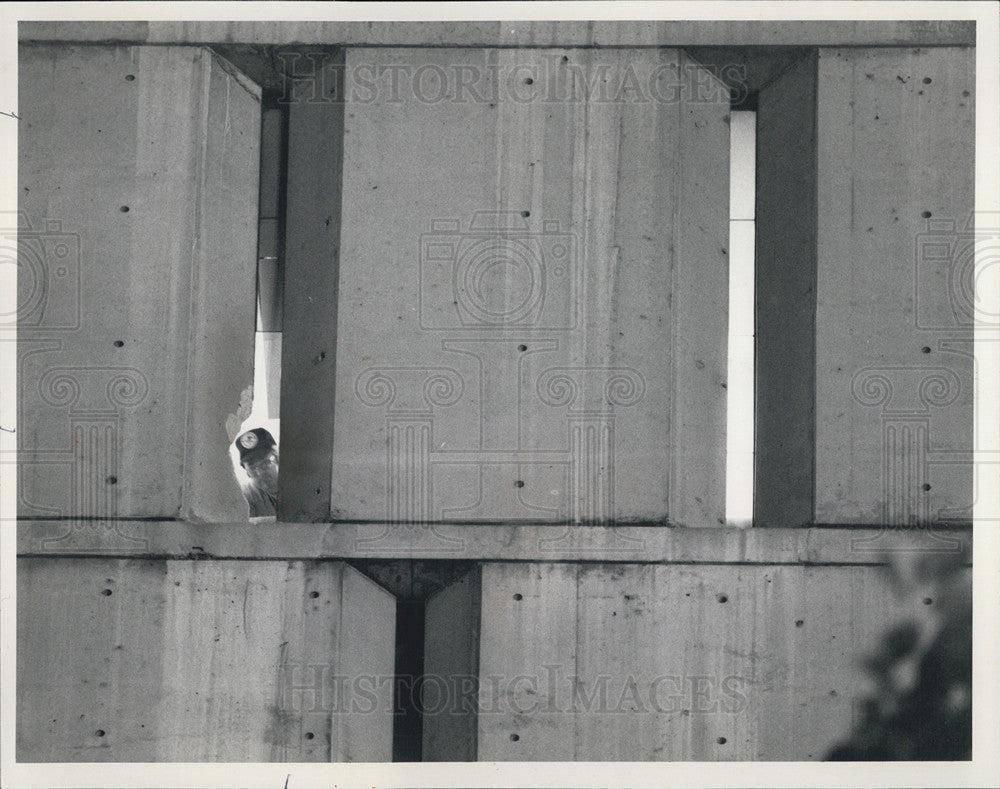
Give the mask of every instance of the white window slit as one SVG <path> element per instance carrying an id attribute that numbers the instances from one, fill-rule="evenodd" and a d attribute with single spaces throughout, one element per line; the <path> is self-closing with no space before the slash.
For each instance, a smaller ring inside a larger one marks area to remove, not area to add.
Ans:
<path id="1" fill-rule="evenodd" d="M 755 225 L 756 113 L 752 111 L 732 111 L 731 116 L 730 169 L 729 315 L 727 389 L 727 428 L 726 519 L 728 525 L 746 527 L 752 525 L 753 513 L 754 423 L 754 377 Z"/>

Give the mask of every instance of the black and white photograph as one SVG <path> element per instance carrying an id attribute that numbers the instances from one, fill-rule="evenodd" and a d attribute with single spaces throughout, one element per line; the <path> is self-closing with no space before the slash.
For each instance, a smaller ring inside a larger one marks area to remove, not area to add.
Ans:
<path id="1" fill-rule="evenodd" d="M 819 786 L 995 786 L 1000 779 L 997 599 L 1000 511 L 1000 264 L 998 8 L 994 3 L 142 3 L 16 4 L 4 17 L 0 130 L 8 161 L 3 196 L 0 424 L 4 786 L 14 787 Z"/>

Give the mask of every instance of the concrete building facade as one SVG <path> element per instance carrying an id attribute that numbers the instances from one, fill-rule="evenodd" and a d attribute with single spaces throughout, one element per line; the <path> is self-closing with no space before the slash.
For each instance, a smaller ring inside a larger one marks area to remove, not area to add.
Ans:
<path id="1" fill-rule="evenodd" d="M 898 553 L 953 553 L 969 548 L 976 476 L 973 453 L 974 207 L 975 31 L 973 23 L 21 23 L 20 48 L 18 399 L 18 758 L 23 761 L 818 760 L 851 729 L 861 688 L 857 658 L 906 607 L 884 584 L 883 566 Z M 757 108 L 755 519 L 750 530 L 725 525 L 729 117 L 735 99 Z M 277 524 L 250 524 L 229 454 L 250 398 L 256 317 L 282 332 L 280 509 Z M 422 677 L 423 711 L 417 707 L 401 675 Z"/>

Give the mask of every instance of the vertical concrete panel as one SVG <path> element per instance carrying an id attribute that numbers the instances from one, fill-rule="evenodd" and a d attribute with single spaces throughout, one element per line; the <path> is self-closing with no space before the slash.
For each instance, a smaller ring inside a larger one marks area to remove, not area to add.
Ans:
<path id="1" fill-rule="evenodd" d="M 855 702 L 866 688 L 858 657 L 874 648 L 877 636 L 910 611 L 892 595 L 880 568 L 873 566 L 804 566 L 486 564 L 483 571 L 478 759 L 667 760 L 671 761 L 818 760 L 850 730 Z"/>
<path id="2" fill-rule="evenodd" d="M 164 683 L 156 709 L 160 725 L 157 746 L 157 759 L 167 761 L 264 761 L 280 758 L 301 734 L 296 714 L 278 703 L 281 687 L 278 672 L 287 631 L 302 633 L 302 610 L 307 602 L 301 563 L 245 562 L 169 562 L 163 659 Z"/>
<path id="3" fill-rule="evenodd" d="M 355 49 L 347 54 L 344 190 L 332 507 L 335 517 L 402 521 L 530 519 L 589 521 L 673 519 L 691 525 L 716 525 L 723 514 L 725 321 L 728 94 L 709 75 L 673 50 L 565 50 Z"/>
<path id="4" fill-rule="evenodd" d="M 565 712 L 572 708 L 574 687 L 561 678 L 576 676 L 578 640 L 576 608 L 578 566 L 570 564 L 484 564 L 482 572 L 478 742 L 478 761 L 563 761 L 584 758 L 577 749 L 574 716 Z"/>
<path id="5" fill-rule="evenodd" d="M 974 177 L 974 50 L 966 48 L 904 49 L 820 49 L 818 69 L 818 265 L 816 331 L 816 519 L 820 522 L 913 524 L 948 518 L 971 519 L 972 491 L 973 373 L 970 342 L 975 311 L 963 261 L 971 260 Z"/>
<path id="6" fill-rule="evenodd" d="M 151 701 L 162 684 L 163 627 L 165 602 L 162 594 L 165 562 L 105 559 L 53 561 L 45 558 L 26 558 L 17 560 L 17 760 L 23 762 L 64 761 L 155 761 L 158 714 Z"/>
<path id="7" fill-rule="evenodd" d="M 188 341 L 191 356 L 188 383 L 187 446 L 184 518 L 220 523 L 242 515 L 245 503 L 241 492 L 229 483 L 231 472 L 230 445 L 237 435 L 227 433 L 227 418 L 241 404 L 241 393 L 253 379 L 247 379 L 247 357 L 253 359 L 253 304 L 259 181 L 261 112 L 259 88 L 224 62 L 206 52 L 203 76 L 203 140 L 200 153 L 192 285 L 192 324 Z"/>
<path id="8" fill-rule="evenodd" d="M 392 761 L 393 701 L 395 654 L 395 628 L 396 602 L 394 596 L 350 566 L 342 565 L 343 593 L 341 601 L 341 637 L 337 644 L 340 677 L 344 677 L 350 689 L 351 708 L 335 712 L 332 721 L 331 761 L 349 762 Z M 363 633 L 365 638 L 356 638 Z"/>
<path id="9" fill-rule="evenodd" d="M 240 391 L 252 381 L 255 220 L 259 123 L 258 91 L 243 77 L 227 71 L 206 49 L 179 47 L 27 47 L 20 51 L 20 91 L 27 108 L 19 138 L 19 220 L 22 227 L 19 327 L 20 471 L 19 514 L 91 517 L 184 517 L 238 520 L 246 513 L 229 461 L 225 421 L 240 405 Z"/>
<path id="10" fill-rule="evenodd" d="M 580 634 L 580 686 L 593 688 L 603 683 L 606 703 L 593 705 L 577 722 L 582 753 L 599 760 L 635 759 L 712 761 L 757 759 L 746 732 L 752 721 L 741 707 L 740 694 L 749 691 L 743 669 L 753 652 L 754 629 L 746 626 L 752 602 L 738 593 L 747 581 L 741 568 L 620 565 L 598 565 L 581 572 L 578 611 Z"/>
<path id="11" fill-rule="evenodd" d="M 426 692 L 423 722 L 423 761 L 476 761 L 478 752 L 477 748 L 479 668 L 479 645 L 481 621 L 481 577 L 478 569 L 429 598 L 426 604 L 424 666 Z"/>
<path id="12" fill-rule="evenodd" d="M 754 521 L 756 526 L 798 526 L 812 523 L 815 426 L 816 184 L 816 55 L 809 55 L 760 90 L 757 120 L 756 325 L 755 396 L 756 424 Z"/>
<path id="13" fill-rule="evenodd" d="M 286 234 L 282 320 L 283 338 L 281 393 L 282 420 L 279 519 L 295 521 L 322 521 L 330 519 L 330 457 L 333 438 L 333 397 L 336 359 L 348 349 L 337 342 L 338 283 L 340 256 L 344 106 L 342 99 L 342 55 L 334 51 L 295 66 L 296 72 L 309 75 L 295 86 L 289 108 Z"/>
<path id="14" fill-rule="evenodd" d="M 750 746 L 761 760 L 818 760 L 847 735 L 855 721 L 857 706 L 871 683 L 861 664 L 861 658 L 875 651 L 878 640 L 891 625 L 912 613 L 888 586 L 885 570 L 875 567 L 774 567 L 754 574 L 744 593 L 752 595 L 752 613 L 747 615 L 759 623 L 754 650 L 760 661 L 744 667 L 749 679 L 747 712 L 754 720 Z"/>
<path id="15" fill-rule="evenodd" d="M 694 83 L 691 100 L 677 102 L 679 144 L 671 160 L 677 184 L 673 209 L 673 247 L 671 279 L 672 333 L 670 349 L 672 362 L 671 397 L 670 519 L 679 525 L 709 527 L 725 524 L 727 317 L 728 272 L 729 216 L 729 91 L 708 72 L 682 54 L 678 62 L 682 81 Z"/>
<path id="16" fill-rule="evenodd" d="M 24 761 L 383 761 L 391 759 L 391 681 L 366 685 L 362 677 L 392 677 L 394 606 L 390 595 L 340 563 L 260 561 L 151 561 L 34 558 L 21 560 L 19 570 L 18 755 Z"/>

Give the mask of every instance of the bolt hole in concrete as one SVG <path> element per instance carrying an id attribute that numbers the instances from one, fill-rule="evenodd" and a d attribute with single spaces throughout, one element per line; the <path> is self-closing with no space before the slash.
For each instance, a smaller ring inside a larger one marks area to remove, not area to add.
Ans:
<path id="1" fill-rule="evenodd" d="M 804 620 L 798 619 L 800 620 L 796 620 L 795 625 L 798 629 L 804 625 Z"/>
<path id="2" fill-rule="evenodd" d="M 717 743 L 721 745 L 723 745 L 727 743 L 727 738 L 723 737 L 718 737 L 717 739 Z"/>
<path id="3" fill-rule="evenodd" d="M 926 605 L 930 605 L 933 603 L 933 599 L 929 597 L 925 597 L 924 599 L 923 597 L 923 604 Z"/>
<path id="4" fill-rule="evenodd" d="M 527 346 L 523 344 L 518 346 L 518 350 L 521 352 L 525 352 L 527 350 Z"/>
<path id="5" fill-rule="evenodd" d="M 922 79 L 924 85 L 925 84 L 930 84 L 932 83 L 932 79 L 930 77 L 926 77 Z"/>
<path id="6" fill-rule="evenodd" d="M 104 737 L 105 735 L 105 731 L 101 729 L 97 729 L 99 730 L 96 730 L 95 735 L 98 737 Z"/>
<path id="7" fill-rule="evenodd" d="M 310 598 L 315 599 L 319 597 L 319 592 L 317 591 L 312 591 L 308 594 Z"/>
<path id="8" fill-rule="evenodd" d="M 125 205 L 121 206 L 120 205 L 119 211 L 122 213 L 128 213 L 130 210 L 129 206 Z"/>
<path id="9" fill-rule="evenodd" d="M 922 486 L 922 490 L 926 492 L 931 490 L 931 485 L 925 482 Z"/>
<path id="10" fill-rule="evenodd" d="M 117 340 L 113 343 L 115 347 L 120 348 L 124 346 L 124 342 L 121 340 Z"/>
<path id="11" fill-rule="evenodd" d="M 518 593 L 514 593 L 516 594 L 513 594 L 513 599 L 516 601 L 521 601 L 523 598 L 522 594 Z"/>
<path id="12" fill-rule="evenodd" d="M 106 480 L 107 484 L 111 485 L 115 485 L 118 481 L 116 476 L 112 475 L 106 478 Z"/>
<path id="13" fill-rule="evenodd" d="M 310 740 L 311 740 L 315 737 L 314 733 L 310 732 L 306 732 L 305 735 L 305 739 Z"/>
<path id="14" fill-rule="evenodd" d="M 750 527 L 753 517 L 754 416 L 754 341 L 755 225 L 756 112 L 739 110 L 730 113 L 730 213 L 728 254 L 729 262 L 729 309 L 728 354 L 725 384 L 727 403 L 726 498 L 724 523 L 732 526 Z M 707 368 L 705 374 L 719 374 Z"/>
<path id="15" fill-rule="evenodd" d="M 928 346 L 923 346 L 921 349 L 922 353 L 927 354 L 931 353 L 931 348 Z"/>
<path id="16" fill-rule="evenodd" d="M 510 740 L 513 742 L 518 742 L 520 739 L 519 735 L 513 732 L 510 736 Z"/>
<path id="17" fill-rule="evenodd" d="M 526 210 L 522 210 L 521 215 L 522 217 L 526 218 L 530 217 L 530 211 Z"/>
<path id="18" fill-rule="evenodd" d="M 128 81 L 134 81 L 136 77 L 132 74 L 128 74 L 126 75 L 125 76 L 125 80 Z"/>
<path id="19" fill-rule="evenodd" d="M 721 604 L 728 602 L 728 596 L 724 594 L 719 594 L 717 597 L 717 601 Z"/>
<path id="20" fill-rule="evenodd" d="M 932 217 L 932 212 L 928 211 L 923 211 L 921 215 L 922 217 L 923 218 L 928 219 Z"/>
<path id="21" fill-rule="evenodd" d="M 525 484 L 524 481 L 520 480 L 516 480 L 514 484 L 515 484 L 515 487 L 519 488 L 523 488 Z"/>
<path id="22" fill-rule="evenodd" d="M 110 589 L 106 588 L 102 590 L 101 594 L 104 596 L 111 596 L 112 594 L 112 590 Z"/>

